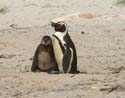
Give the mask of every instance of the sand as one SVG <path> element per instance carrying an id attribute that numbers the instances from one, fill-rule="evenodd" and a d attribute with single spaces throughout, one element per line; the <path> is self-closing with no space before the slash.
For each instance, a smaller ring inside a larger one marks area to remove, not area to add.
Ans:
<path id="1" fill-rule="evenodd" d="M 116 0 L 1 0 L 0 3 L 0 98 L 125 98 L 125 7 L 120 5 L 116 5 Z M 49 22 L 53 19 L 68 15 L 74 14 L 75 13 L 81 13 L 80 17 L 73 18 L 66 20 L 69 29 L 69 33 L 71 37 L 74 42 L 77 49 L 78 59 L 78 69 L 83 73 L 79 74 L 62 74 L 54 75 L 41 72 L 42 73 L 32 73 L 30 70 L 34 53 L 37 46 L 40 42 L 42 37 L 45 35 L 49 35 L 51 36 L 54 31 Z"/>

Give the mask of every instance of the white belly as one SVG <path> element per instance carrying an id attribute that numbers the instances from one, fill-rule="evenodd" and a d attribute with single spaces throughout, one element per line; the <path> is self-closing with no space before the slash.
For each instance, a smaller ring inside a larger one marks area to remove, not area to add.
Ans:
<path id="1" fill-rule="evenodd" d="M 59 44 L 58 40 L 54 37 L 53 38 L 53 47 L 55 56 L 58 66 L 60 72 L 64 72 L 62 67 L 63 53 Z"/>

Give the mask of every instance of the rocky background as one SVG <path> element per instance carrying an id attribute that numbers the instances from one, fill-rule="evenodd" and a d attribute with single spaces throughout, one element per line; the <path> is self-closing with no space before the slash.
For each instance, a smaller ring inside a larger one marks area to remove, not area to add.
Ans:
<path id="1" fill-rule="evenodd" d="M 0 0 L 0 98 L 125 98 L 125 0 L 63 0 Z M 45 35 L 52 35 L 53 29 L 50 25 L 50 21 L 56 18 L 75 13 L 80 13 L 78 12 L 82 13 L 80 17 L 75 18 L 67 20 L 66 22 L 69 28 L 69 33 L 71 37 L 74 42 L 77 49 L 78 59 L 78 69 L 83 73 L 79 74 L 64 74 L 52 75 L 45 73 L 34 73 L 30 72 L 30 70 L 34 53 L 37 46 L 40 42 L 42 37 Z"/>

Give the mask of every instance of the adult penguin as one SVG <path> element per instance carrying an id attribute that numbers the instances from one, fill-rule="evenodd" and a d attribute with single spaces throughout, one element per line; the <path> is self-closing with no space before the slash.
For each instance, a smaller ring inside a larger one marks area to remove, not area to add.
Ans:
<path id="1" fill-rule="evenodd" d="M 53 28 L 54 26 L 55 31 L 53 35 L 52 41 L 53 45 L 54 52 L 55 56 L 58 66 L 60 73 L 79 73 L 79 71 L 77 69 L 77 55 L 75 46 L 68 33 L 67 25 L 62 21 L 59 22 L 50 24 L 52 25 Z"/>

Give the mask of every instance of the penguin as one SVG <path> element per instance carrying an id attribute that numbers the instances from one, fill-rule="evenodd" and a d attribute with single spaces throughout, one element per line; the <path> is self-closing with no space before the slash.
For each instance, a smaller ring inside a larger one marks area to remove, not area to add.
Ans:
<path id="1" fill-rule="evenodd" d="M 54 27 L 55 31 L 52 38 L 52 42 L 55 56 L 56 60 L 60 73 L 70 73 L 74 74 L 75 73 L 79 73 L 79 71 L 77 69 L 77 54 L 75 46 L 73 42 L 68 33 L 67 25 L 62 21 L 60 21 L 56 23 L 52 23 L 51 26 Z"/>
<path id="2" fill-rule="evenodd" d="M 40 44 L 38 46 L 35 52 L 32 64 L 31 71 L 34 72 L 40 71 L 50 73 L 51 75 L 51 73 L 55 74 L 58 73 L 58 68 L 55 58 L 53 50 L 52 41 L 51 37 L 47 35 L 43 37 Z"/>

